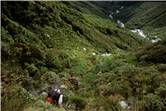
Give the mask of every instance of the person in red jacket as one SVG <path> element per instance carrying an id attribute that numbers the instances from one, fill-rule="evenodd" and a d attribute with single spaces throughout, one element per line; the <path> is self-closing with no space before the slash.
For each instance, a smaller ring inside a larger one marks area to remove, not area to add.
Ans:
<path id="1" fill-rule="evenodd" d="M 50 95 L 52 94 L 48 94 L 47 99 L 46 97 L 46 101 L 50 104 L 55 104 L 55 103 L 52 96 Z"/>
<path id="2" fill-rule="evenodd" d="M 46 99 L 47 103 L 57 105 L 62 108 L 63 106 L 63 100 L 64 96 L 61 91 L 60 89 L 56 89 L 55 87 L 54 91 L 52 88 L 49 88 L 47 98 Z"/>

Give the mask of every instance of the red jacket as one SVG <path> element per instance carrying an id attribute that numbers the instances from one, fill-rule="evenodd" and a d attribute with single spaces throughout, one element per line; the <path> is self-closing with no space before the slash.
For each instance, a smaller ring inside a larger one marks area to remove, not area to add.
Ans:
<path id="1" fill-rule="evenodd" d="M 54 104 L 54 101 L 52 97 L 47 97 L 47 102 L 51 104 Z"/>

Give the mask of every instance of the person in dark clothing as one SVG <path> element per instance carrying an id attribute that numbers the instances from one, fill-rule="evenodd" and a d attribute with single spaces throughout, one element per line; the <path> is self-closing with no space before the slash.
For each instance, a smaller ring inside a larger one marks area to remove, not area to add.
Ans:
<path id="1" fill-rule="evenodd" d="M 47 95 L 47 99 L 46 97 L 47 102 L 51 104 L 55 104 L 54 100 L 53 99 L 53 92 L 51 87 L 49 87 L 48 90 Z"/>
<path id="2" fill-rule="evenodd" d="M 60 89 L 54 89 L 53 99 L 58 106 L 59 104 L 59 107 L 63 107 L 63 99 L 64 95 L 62 93 Z"/>
<path id="3" fill-rule="evenodd" d="M 48 103 L 53 104 L 59 105 L 59 107 L 63 107 L 63 100 L 64 96 L 61 91 L 60 89 L 55 89 L 53 90 L 52 88 L 48 88 L 48 92 L 46 93 L 48 93 L 47 100 Z"/>

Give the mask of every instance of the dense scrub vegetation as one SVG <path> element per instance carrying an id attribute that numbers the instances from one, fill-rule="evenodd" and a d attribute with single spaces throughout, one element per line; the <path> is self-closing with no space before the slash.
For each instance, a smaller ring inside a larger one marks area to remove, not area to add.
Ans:
<path id="1" fill-rule="evenodd" d="M 33 110 L 46 111 L 55 110 L 60 111 L 65 109 L 60 109 L 55 106 L 47 104 L 44 97 L 40 94 L 50 86 L 56 84 L 65 86 L 64 92 L 65 98 L 64 108 L 68 110 L 91 111 L 122 111 L 126 110 L 137 111 L 165 111 L 166 109 L 166 60 L 165 56 L 166 54 L 166 49 L 165 38 L 160 42 L 153 44 L 146 40 L 132 33 L 126 28 L 121 28 L 112 20 L 107 17 L 107 13 L 103 6 L 107 7 L 111 4 L 95 2 L 38 2 L 4 2 L 3 0 L 2 5 L 1 47 L 2 59 L 1 71 L 2 85 L 2 111 L 35 111 Z M 154 34 L 158 34 L 163 38 L 165 37 L 163 31 L 166 22 L 162 22 L 162 28 L 160 22 L 159 24 L 161 30 L 157 30 Z M 78 84 L 77 86 L 69 81 L 68 80 L 71 73 L 78 78 Z M 118 102 L 123 100 L 127 102 L 129 106 L 128 109 L 123 109 Z M 161 16 L 161 20 L 165 19 L 165 16 Z"/>

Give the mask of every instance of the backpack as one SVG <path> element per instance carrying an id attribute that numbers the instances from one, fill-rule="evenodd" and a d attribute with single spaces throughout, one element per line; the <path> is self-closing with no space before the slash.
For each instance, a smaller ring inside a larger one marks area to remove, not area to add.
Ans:
<path id="1" fill-rule="evenodd" d="M 62 93 L 58 93 L 54 91 L 53 96 L 52 96 L 54 101 L 57 103 L 58 103 L 59 98 L 61 94 Z"/>

